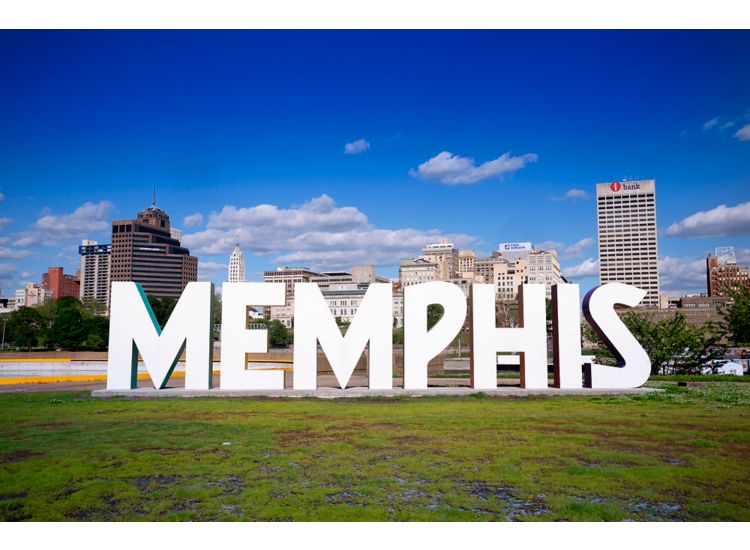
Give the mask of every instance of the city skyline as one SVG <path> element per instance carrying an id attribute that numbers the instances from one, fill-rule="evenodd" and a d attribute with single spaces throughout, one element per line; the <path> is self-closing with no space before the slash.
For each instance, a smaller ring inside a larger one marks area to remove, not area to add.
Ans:
<path id="1" fill-rule="evenodd" d="M 262 280 L 262 272 L 285 264 L 323 271 L 373 263 L 383 275 L 396 278 L 399 259 L 418 256 L 422 247 L 444 237 L 485 257 L 501 242 L 530 241 L 539 248 L 556 248 L 565 274 L 586 289 L 598 284 L 595 184 L 628 179 L 655 179 L 658 186 L 657 212 L 662 293 L 705 292 L 705 257 L 718 246 L 735 246 L 740 264 L 750 264 L 750 204 L 746 190 L 750 180 L 750 76 L 742 72 L 742 53 L 750 44 L 747 34 L 728 32 L 403 32 L 116 33 L 1 32 L 2 70 L 13 84 L 0 91 L 0 113 L 7 129 L 0 155 L 0 287 L 5 297 L 28 281 L 38 282 L 48 267 L 61 265 L 70 273 L 81 263 L 77 251 L 82 238 L 108 243 L 111 220 L 130 217 L 150 204 L 152 185 L 156 183 L 158 203 L 184 233 L 183 242 L 199 260 L 199 280 L 225 281 L 229 255 L 237 242 L 245 253 L 247 280 Z M 483 70 L 497 60 L 498 70 Z"/>

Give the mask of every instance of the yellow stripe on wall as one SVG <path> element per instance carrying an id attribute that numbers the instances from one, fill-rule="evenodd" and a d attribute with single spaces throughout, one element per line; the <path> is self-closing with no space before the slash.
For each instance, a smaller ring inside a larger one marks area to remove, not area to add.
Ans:
<path id="1" fill-rule="evenodd" d="M 2 358 L 4 359 L 0 359 L 0 362 L 5 363 L 42 363 L 67 363 L 72 362 L 70 358 L 36 359 L 23 359 L 19 358 L 15 359 L 6 359 Z"/>
<path id="2" fill-rule="evenodd" d="M 49 376 L 4 377 L 0 377 L 0 385 L 31 384 L 70 383 L 91 382 L 106 381 L 107 377 L 105 373 L 101 375 L 71 375 Z M 293 369 L 289 367 L 270 367 L 268 368 L 257 368 L 249 369 L 258 371 L 263 370 L 282 370 L 290 373 Z M 149 373 L 141 373 L 137 375 L 138 380 L 146 380 L 150 379 Z M 181 371 L 172 373 L 172 377 L 179 378 L 184 378 L 185 373 Z M 220 370 L 214 370 L 213 375 L 220 375 Z"/>

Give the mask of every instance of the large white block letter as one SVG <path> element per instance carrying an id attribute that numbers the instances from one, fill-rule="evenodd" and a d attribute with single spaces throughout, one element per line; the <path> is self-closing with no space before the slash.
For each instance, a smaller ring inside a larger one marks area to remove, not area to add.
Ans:
<path id="1" fill-rule="evenodd" d="M 345 388 L 369 340 L 369 387 L 375 389 L 392 389 L 392 285 L 377 283 L 370 284 L 346 335 L 342 335 L 316 283 L 296 283 L 295 288 L 294 320 L 294 364 L 293 383 L 294 389 L 317 389 L 317 345 L 319 341 L 341 388 Z"/>
<path id="2" fill-rule="evenodd" d="M 585 370 L 586 386 L 593 388 L 621 389 L 639 387 L 647 381 L 650 374 L 650 359 L 645 351 L 614 310 L 614 304 L 621 304 L 632 307 L 638 305 L 646 294 L 646 292 L 634 286 L 618 283 L 608 283 L 591 289 L 584 298 L 583 303 L 584 316 L 594 330 L 603 340 L 616 359 L 616 367 L 594 364 L 586 365 Z"/>
<path id="3" fill-rule="evenodd" d="M 265 329 L 248 330 L 248 306 L 285 306 L 285 283 L 263 283 L 239 282 L 237 283 L 224 283 L 222 287 L 222 301 L 221 374 L 220 383 L 222 389 L 240 390 L 251 389 L 284 389 L 284 372 L 279 370 L 247 369 L 247 352 L 263 353 L 267 352 L 268 337 Z"/>
<path id="4" fill-rule="evenodd" d="M 472 296 L 472 332 L 470 369 L 472 386 L 478 389 L 493 389 L 497 387 L 497 352 L 520 352 L 520 367 L 521 387 L 532 389 L 547 388 L 547 378 L 546 313 L 545 300 L 545 286 L 538 284 L 524 284 L 519 286 L 518 298 L 519 304 L 519 323 L 521 328 L 497 328 L 495 324 L 495 301 L 493 284 L 473 284 L 471 288 Z"/>
<path id="5" fill-rule="evenodd" d="M 463 291 L 456 285 L 446 282 L 435 281 L 406 287 L 404 291 L 404 389 L 427 389 L 428 362 L 450 344 L 462 327 L 466 318 L 467 306 Z M 432 304 L 440 304 L 444 310 L 442 317 L 428 332 L 427 325 L 427 307 Z"/>
<path id="6" fill-rule="evenodd" d="M 163 331 L 158 324 L 141 285 L 133 282 L 112 282 L 111 293 L 110 328 L 108 359 L 107 389 L 117 390 L 137 388 L 137 364 L 139 352 L 155 387 L 161 389 L 165 387 L 184 349 L 186 354 L 185 371 L 185 389 L 207 389 L 211 388 L 213 351 L 212 340 L 212 308 L 213 284 L 208 282 L 191 282 L 186 286 Z"/>
<path id="7" fill-rule="evenodd" d="M 552 288 L 553 339 L 554 361 L 554 387 L 565 389 L 578 389 L 583 387 L 582 367 L 580 297 L 579 284 L 554 284 Z"/>

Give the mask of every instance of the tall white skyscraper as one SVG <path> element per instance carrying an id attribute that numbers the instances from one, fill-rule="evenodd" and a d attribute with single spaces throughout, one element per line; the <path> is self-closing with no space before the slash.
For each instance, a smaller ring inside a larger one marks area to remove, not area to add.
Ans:
<path id="1" fill-rule="evenodd" d="M 606 183 L 596 184 L 598 241 L 600 268 L 600 283 L 620 282 L 635 286 L 647 292 L 640 306 L 659 307 L 659 287 L 655 185 L 655 180 L 643 180 Z"/>
<path id="2" fill-rule="evenodd" d="M 245 282 L 245 266 L 244 255 L 239 246 L 238 242 L 230 256 L 228 272 L 228 282 Z"/>

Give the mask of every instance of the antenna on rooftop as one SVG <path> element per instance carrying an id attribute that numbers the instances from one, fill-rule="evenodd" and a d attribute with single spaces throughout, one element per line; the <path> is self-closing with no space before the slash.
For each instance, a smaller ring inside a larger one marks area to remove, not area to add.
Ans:
<path id="1" fill-rule="evenodd" d="M 155 183 L 153 184 L 152 199 L 152 206 L 154 206 L 155 208 L 156 202 L 156 192 Z"/>

